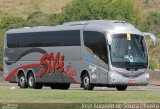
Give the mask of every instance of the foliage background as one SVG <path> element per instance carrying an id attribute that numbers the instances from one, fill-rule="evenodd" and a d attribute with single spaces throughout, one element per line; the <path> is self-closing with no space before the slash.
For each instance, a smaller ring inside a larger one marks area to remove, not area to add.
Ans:
<path id="1" fill-rule="evenodd" d="M 160 40 L 160 11 L 159 13 L 160 7 L 160 0 L 22 0 L 0 0 L 0 65 L 2 66 L 3 44 L 4 33 L 9 29 L 15 28 L 39 26 L 55 25 L 64 23 L 65 22 L 81 20 L 95 20 L 99 19 L 112 20 L 124 20 L 129 22 L 136 26 L 136 27 L 142 31 L 151 32 L 157 36 L 158 40 Z M 153 69 L 160 69 L 160 47 L 159 43 L 156 47 L 152 47 L 151 42 L 150 40 L 146 40 L 149 48 L 150 62 L 150 68 Z"/>

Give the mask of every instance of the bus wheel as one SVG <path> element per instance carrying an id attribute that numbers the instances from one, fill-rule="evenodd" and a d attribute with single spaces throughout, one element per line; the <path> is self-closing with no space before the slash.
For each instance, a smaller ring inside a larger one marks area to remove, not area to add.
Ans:
<path id="1" fill-rule="evenodd" d="M 117 90 L 121 91 L 125 91 L 127 89 L 127 85 L 118 85 L 117 87 L 116 85 Z"/>
<path id="2" fill-rule="evenodd" d="M 28 88 L 28 83 L 27 85 L 26 79 L 24 74 L 20 74 L 18 82 L 18 84 L 20 87 L 21 88 Z"/>
<path id="3" fill-rule="evenodd" d="M 87 73 L 83 75 L 82 80 L 82 86 L 84 89 L 85 90 L 93 90 L 94 86 L 90 83 L 90 79 L 89 74 L 88 75 Z"/>
<path id="4" fill-rule="evenodd" d="M 36 83 L 35 80 L 33 73 L 30 73 L 28 76 L 28 84 L 29 88 L 40 89 L 44 86 L 40 83 Z"/>
<path id="5" fill-rule="evenodd" d="M 70 87 L 70 83 L 55 83 L 50 86 L 52 88 L 50 89 L 55 89 L 68 90 Z"/>

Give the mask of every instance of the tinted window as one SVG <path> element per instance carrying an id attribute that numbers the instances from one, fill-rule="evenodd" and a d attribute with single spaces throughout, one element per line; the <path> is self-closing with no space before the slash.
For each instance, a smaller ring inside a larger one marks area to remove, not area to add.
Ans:
<path id="1" fill-rule="evenodd" d="M 89 48 L 91 51 L 92 49 L 92 52 L 96 55 L 102 60 L 107 63 L 108 63 L 108 58 L 107 49 L 105 36 L 101 33 L 97 32 L 89 31 L 85 31 L 84 34 L 84 42 L 85 46 Z"/>
<path id="2" fill-rule="evenodd" d="M 7 37 L 7 44 L 9 48 L 26 47 L 40 47 L 57 46 L 80 46 L 80 31 L 76 30 L 72 30 L 74 31 L 62 31 L 42 32 L 28 33 L 24 33 L 8 34 Z"/>

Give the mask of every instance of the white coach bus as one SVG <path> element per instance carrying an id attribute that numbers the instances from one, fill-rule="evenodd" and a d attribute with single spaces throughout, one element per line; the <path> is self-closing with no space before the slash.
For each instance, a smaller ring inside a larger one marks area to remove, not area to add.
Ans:
<path id="1" fill-rule="evenodd" d="M 148 61 L 148 55 L 145 40 L 146 36 L 151 36 L 151 37 L 156 45 L 156 37 L 150 33 L 146 33 L 142 32 L 137 29 L 132 25 L 124 21 L 100 20 L 94 20 L 92 21 L 81 21 L 65 23 L 66 24 L 50 27 L 51 26 L 40 27 L 13 29 L 7 31 L 6 36 L 4 40 L 4 54 L 3 58 L 4 72 L 3 74 L 6 80 L 12 83 L 17 83 L 22 88 L 31 88 L 40 89 L 44 86 L 49 86 L 53 89 L 69 89 L 71 83 L 76 83 L 80 84 L 86 90 L 92 90 L 96 86 L 100 86 L 115 87 L 119 90 L 126 90 L 127 86 L 140 86 L 149 84 Z"/>

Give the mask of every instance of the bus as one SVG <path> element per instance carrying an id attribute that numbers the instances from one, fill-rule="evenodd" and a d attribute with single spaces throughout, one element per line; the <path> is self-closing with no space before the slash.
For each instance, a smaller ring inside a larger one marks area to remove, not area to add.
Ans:
<path id="1" fill-rule="evenodd" d="M 5 80 L 11 83 L 17 83 L 20 88 L 28 88 L 40 89 L 44 86 L 52 87 L 50 89 L 60 89 L 65 90 L 69 89 L 71 83 L 80 84 L 80 87 L 86 90 L 92 90 L 96 86 L 102 87 L 103 86 L 116 88 L 118 90 L 126 90 L 128 86 L 146 86 L 149 82 L 148 61 L 148 51 L 146 45 L 145 39 L 149 36 L 153 39 L 154 45 L 156 44 L 156 38 L 153 34 L 149 33 L 142 32 L 137 29 L 131 24 L 127 22 L 123 21 L 113 20 L 92 20 L 88 21 L 78 21 L 65 23 L 61 25 L 53 26 L 26 27 L 18 29 L 11 29 L 7 31 L 4 40 L 4 49 L 3 60 L 4 70 L 3 74 L 5 78 Z"/>

